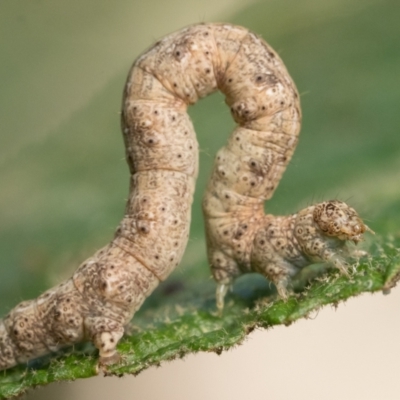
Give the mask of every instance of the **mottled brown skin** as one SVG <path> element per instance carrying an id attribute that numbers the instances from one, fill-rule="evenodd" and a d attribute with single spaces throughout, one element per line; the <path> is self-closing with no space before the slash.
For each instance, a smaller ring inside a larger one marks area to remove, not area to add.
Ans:
<path id="1" fill-rule="evenodd" d="M 119 358 L 116 348 L 127 324 L 148 295 L 179 264 L 188 240 L 191 207 L 198 166 L 198 146 L 192 124 L 186 112 L 187 106 L 218 89 L 222 91 L 238 125 L 225 147 L 219 151 L 214 171 L 203 202 L 209 258 L 214 276 L 219 283 L 217 291 L 218 305 L 221 309 L 226 288 L 239 273 L 258 270 L 276 283 L 281 296 L 286 296 L 286 283 L 292 272 L 306 263 L 321 259 L 340 264 L 339 244 L 347 239 L 358 240 L 365 227 L 356 215 L 353 222 L 340 229 L 316 205 L 290 217 L 272 217 L 263 213 L 263 202 L 271 197 L 293 153 L 300 127 L 301 114 L 296 89 L 279 57 L 264 41 L 244 28 L 223 24 L 201 24 L 188 27 L 162 39 L 135 61 L 129 74 L 124 92 L 122 111 L 122 128 L 126 150 L 126 158 L 131 172 L 129 197 L 124 217 L 110 243 L 82 264 L 69 280 L 49 290 L 36 299 L 19 303 L 0 323 L 0 371 L 77 342 L 91 340 L 99 351 L 101 365 L 117 362 Z M 300 226 L 307 234 L 296 234 Z M 274 226 L 278 236 L 270 230 Z M 317 250 L 309 243 L 317 243 Z"/>

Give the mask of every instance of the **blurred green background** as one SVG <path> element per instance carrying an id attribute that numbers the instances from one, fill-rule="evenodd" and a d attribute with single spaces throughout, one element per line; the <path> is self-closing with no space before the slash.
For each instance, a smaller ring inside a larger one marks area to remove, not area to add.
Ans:
<path id="1" fill-rule="evenodd" d="M 377 233 L 399 235 L 400 201 L 400 84 L 399 5 L 397 1 L 320 0 L 218 1 L 148 0 L 144 2 L 135 1 L 75 0 L 61 3 L 45 0 L 0 1 L 0 317 L 19 301 L 36 296 L 51 285 L 69 276 L 78 264 L 109 240 L 122 216 L 128 189 L 128 175 L 119 123 L 119 113 L 122 89 L 130 65 L 139 54 L 161 36 L 191 23 L 207 21 L 225 21 L 243 25 L 260 34 L 279 52 L 297 85 L 302 98 L 303 126 L 299 146 L 274 197 L 266 206 L 267 212 L 288 214 L 313 202 L 331 198 L 345 200 L 355 207 Z M 200 202 L 216 149 L 222 146 L 234 125 L 220 95 L 212 95 L 190 110 L 200 143 L 200 175 L 197 186 L 190 240 L 184 260 L 176 272 L 176 276 L 207 279 L 210 274 L 207 267 Z"/>

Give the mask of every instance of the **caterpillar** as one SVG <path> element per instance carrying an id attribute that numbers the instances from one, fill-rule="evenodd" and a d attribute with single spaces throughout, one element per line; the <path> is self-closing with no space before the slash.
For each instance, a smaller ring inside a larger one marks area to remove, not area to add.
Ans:
<path id="1" fill-rule="evenodd" d="M 343 257 L 345 240 L 359 241 L 366 227 L 353 209 L 338 201 L 325 202 L 288 217 L 264 215 L 263 202 L 271 197 L 294 150 L 300 128 L 301 115 L 297 90 L 278 55 L 260 38 L 244 28 L 227 24 L 197 24 L 167 36 L 137 58 L 129 72 L 123 95 L 121 123 L 130 175 L 130 190 L 124 216 L 111 242 L 81 264 L 71 278 L 34 299 L 20 303 L 0 321 L 0 371 L 82 341 L 92 341 L 99 351 L 99 363 L 105 365 L 118 362 L 120 358 L 116 348 L 126 326 L 145 299 L 179 264 L 188 240 L 192 201 L 198 169 L 198 145 L 192 123 L 186 111 L 188 106 L 218 89 L 224 93 L 234 119 L 238 125 L 225 148 L 219 151 L 213 173 L 203 201 L 209 263 L 217 284 L 217 307 L 222 310 L 226 289 L 240 273 L 259 271 L 276 284 L 281 297 L 286 297 L 286 288 L 291 275 L 308 263 L 320 260 L 328 261 L 344 271 Z"/>

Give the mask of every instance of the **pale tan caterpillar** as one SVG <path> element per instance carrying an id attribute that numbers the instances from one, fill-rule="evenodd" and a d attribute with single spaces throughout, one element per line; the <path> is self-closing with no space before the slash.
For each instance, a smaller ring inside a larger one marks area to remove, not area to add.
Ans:
<path id="1" fill-rule="evenodd" d="M 283 297 L 289 273 L 309 262 L 321 259 L 334 261 L 340 268 L 340 252 L 345 239 L 358 240 L 366 228 L 353 210 L 342 203 L 324 203 L 307 209 L 292 217 L 274 217 L 263 214 L 263 202 L 271 196 L 290 158 L 297 140 L 301 118 L 297 92 L 280 58 L 264 41 L 246 29 L 226 24 L 202 24 L 189 27 L 165 37 L 136 60 L 128 76 L 123 99 L 122 123 L 127 159 L 131 173 L 130 192 L 125 214 L 112 242 L 83 263 L 69 280 L 49 290 L 36 299 L 19 303 L 0 323 L 0 370 L 81 341 L 91 340 L 99 350 L 101 364 L 119 361 L 116 345 L 124 333 L 124 328 L 145 299 L 154 289 L 179 264 L 188 239 L 191 206 L 198 165 L 198 146 L 192 124 L 186 112 L 187 106 L 218 89 L 224 93 L 238 127 L 233 134 L 227 147 L 221 150 L 204 201 L 209 259 L 218 283 L 218 304 L 221 309 L 226 287 L 239 273 L 258 270 L 274 281 Z M 346 229 L 331 222 L 332 216 L 344 223 Z"/>

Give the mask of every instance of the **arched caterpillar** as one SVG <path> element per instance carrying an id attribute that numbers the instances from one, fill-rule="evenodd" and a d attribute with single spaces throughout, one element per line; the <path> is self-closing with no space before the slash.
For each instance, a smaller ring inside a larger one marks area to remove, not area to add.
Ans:
<path id="1" fill-rule="evenodd" d="M 322 203 L 290 217 L 276 217 L 262 214 L 263 202 L 271 196 L 292 154 L 299 133 L 301 117 L 297 91 L 280 58 L 264 41 L 244 28 L 223 24 L 202 24 L 189 27 L 165 37 L 136 60 L 128 76 L 124 92 L 122 110 L 122 127 L 126 150 L 126 157 L 131 173 L 130 193 L 124 217 L 111 242 L 82 264 L 69 280 L 47 291 L 36 299 L 19 303 L 0 323 L 0 371 L 68 345 L 91 339 L 99 351 L 101 364 L 113 363 L 119 359 L 116 346 L 124 332 L 124 328 L 145 299 L 154 289 L 179 264 L 188 239 L 191 206 L 198 165 L 198 146 L 192 124 L 186 112 L 187 106 L 218 89 L 224 93 L 238 127 L 226 147 L 219 152 L 213 174 L 204 199 L 208 253 L 214 275 L 219 283 L 217 292 L 218 306 L 222 308 L 226 287 L 237 274 L 255 269 L 263 273 L 277 284 L 280 295 L 284 296 L 289 273 L 309 262 L 321 259 L 332 261 L 342 269 L 340 254 L 346 239 L 359 240 L 366 227 L 352 209 L 340 202 Z M 337 219 L 346 229 L 336 224 Z"/>

